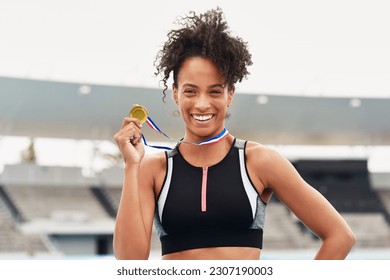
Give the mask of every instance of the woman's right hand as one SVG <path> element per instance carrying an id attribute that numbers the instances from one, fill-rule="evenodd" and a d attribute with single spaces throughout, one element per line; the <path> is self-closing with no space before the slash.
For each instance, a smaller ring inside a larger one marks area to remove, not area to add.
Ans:
<path id="1" fill-rule="evenodd" d="M 120 129 L 114 136 L 114 138 L 127 165 L 128 164 L 139 164 L 144 156 L 145 152 L 144 146 L 142 142 L 142 133 L 141 129 L 142 125 L 138 119 L 126 117 L 123 121 Z"/>

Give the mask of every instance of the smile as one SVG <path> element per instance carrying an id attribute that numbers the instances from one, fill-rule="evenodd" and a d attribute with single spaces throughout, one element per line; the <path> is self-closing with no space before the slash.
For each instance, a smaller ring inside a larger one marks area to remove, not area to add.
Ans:
<path id="1" fill-rule="evenodd" d="M 211 119 L 214 115 L 213 114 L 210 114 L 206 115 L 192 115 L 193 118 L 199 121 L 207 121 Z"/>

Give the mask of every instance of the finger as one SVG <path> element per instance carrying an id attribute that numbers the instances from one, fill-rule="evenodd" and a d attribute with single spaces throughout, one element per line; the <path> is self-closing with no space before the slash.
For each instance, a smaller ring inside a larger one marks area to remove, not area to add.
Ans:
<path id="1" fill-rule="evenodd" d="M 121 129 L 128 125 L 130 123 L 134 123 L 138 128 L 142 128 L 142 124 L 141 123 L 138 119 L 134 118 L 125 117 L 122 122 Z"/>
<path id="2" fill-rule="evenodd" d="M 120 131 L 117 132 L 116 137 L 118 137 L 122 135 L 127 135 L 128 138 L 135 135 L 136 133 L 138 134 L 142 134 L 141 129 L 133 122 L 129 122 L 128 124 L 123 127 L 122 127 Z"/>
<path id="3" fill-rule="evenodd" d="M 134 145 L 136 142 L 140 141 L 140 140 L 142 136 L 142 131 L 133 123 L 129 123 L 128 125 L 123 128 L 118 132 L 114 135 L 114 138 L 117 143 L 121 145 L 126 145 L 126 143 L 130 143 Z"/>
<path id="4" fill-rule="evenodd" d="M 137 133 L 137 131 L 134 135 L 130 136 L 130 142 L 133 146 L 139 144 L 141 141 L 142 137 L 142 133 Z"/>

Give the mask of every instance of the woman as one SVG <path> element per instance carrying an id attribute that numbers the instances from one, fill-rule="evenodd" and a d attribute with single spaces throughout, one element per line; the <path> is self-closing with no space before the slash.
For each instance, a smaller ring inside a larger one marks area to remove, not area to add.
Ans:
<path id="1" fill-rule="evenodd" d="M 119 259 L 149 259 L 153 222 L 161 240 L 163 259 L 259 259 L 261 253 L 265 208 L 273 193 L 309 228 L 323 240 L 315 259 L 345 259 L 356 239 L 347 224 L 325 198 L 303 180 L 289 161 L 274 150 L 259 143 L 237 139 L 225 130 L 225 119 L 234 96 L 235 85 L 248 75 L 247 66 L 253 64 L 245 43 L 239 38 L 231 36 L 221 10 L 217 9 L 198 15 L 193 13 L 182 19 L 182 28 L 169 32 L 167 41 L 157 57 L 157 74 L 163 73 L 165 99 L 168 78 L 173 75 L 173 96 L 185 125 L 184 139 L 170 152 L 145 155 L 140 122 L 134 118 L 124 118 L 120 131 L 114 137 L 125 160 L 125 173 L 121 200 L 117 216 L 114 237 L 115 256 Z M 219 136 L 214 144 L 198 145 L 202 141 Z"/>

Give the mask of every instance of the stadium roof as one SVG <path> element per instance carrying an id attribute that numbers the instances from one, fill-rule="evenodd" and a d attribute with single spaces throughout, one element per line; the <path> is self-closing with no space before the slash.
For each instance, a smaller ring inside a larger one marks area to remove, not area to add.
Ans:
<path id="1" fill-rule="evenodd" d="M 133 103 L 146 105 L 150 116 L 163 131 L 173 138 L 180 139 L 183 135 L 183 125 L 180 117 L 173 116 L 176 106 L 168 95 L 167 103 L 163 103 L 161 89 L 128 87 L 43 81 L 9 78 L 0 78 L 0 135 L 14 135 L 18 136 L 110 140 L 120 127 L 123 117 L 127 115 Z M 357 98 L 313 97 L 267 95 L 267 93 L 249 94 L 237 92 L 230 112 L 231 116 L 226 122 L 227 129 L 236 136 L 269 144 L 317 145 L 390 145 L 390 124 L 389 120 L 390 98 Z M 147 127 L 142 130 L 149 141 L 167 141 L 164 137 Z"/>
<path id="2" fill-rule="evenodd" d="M 179 118 L 170 116 L 176 107 L 169 101 L 163 105 L 157 79 L 153 76 L 155 55 L 165 40 L 167 31 L 178 26 L 173 24 L 178 17 L 192 10 L 200 12 L 219 6 L 223 9 L 232 33 L 247 41 L 253 62 L 248 79 L 237 85 L 237 92 L 227 127 L 235 136 L 273 144 L 335 144 L 358 145 L 390 145 L 390 129 L 388 119 L 390 91 L 390 37 L 386 36 L 390 22 L 387 1 L 330 0 L 325 2 L 305 0 L 257 1 L 244 0 L 240 1 L 215 0 L 205 1 L 110 1 L 102 0 L 90 1 L 72 0 L 57 2 L 46 0 L 33 1 L 21 0 L 17 1 L 2 1 L 0 9 L 0 33 L 2 40 L 0 46 L 0 135 L 86 139 L 111 139 L 133 102 L 146 105 L 152 117 L 164 131 L 174 138 L 182 137 L 182 124 Z M 148 140 L 164 141 L 161 136 L 144 128 Z"/>

